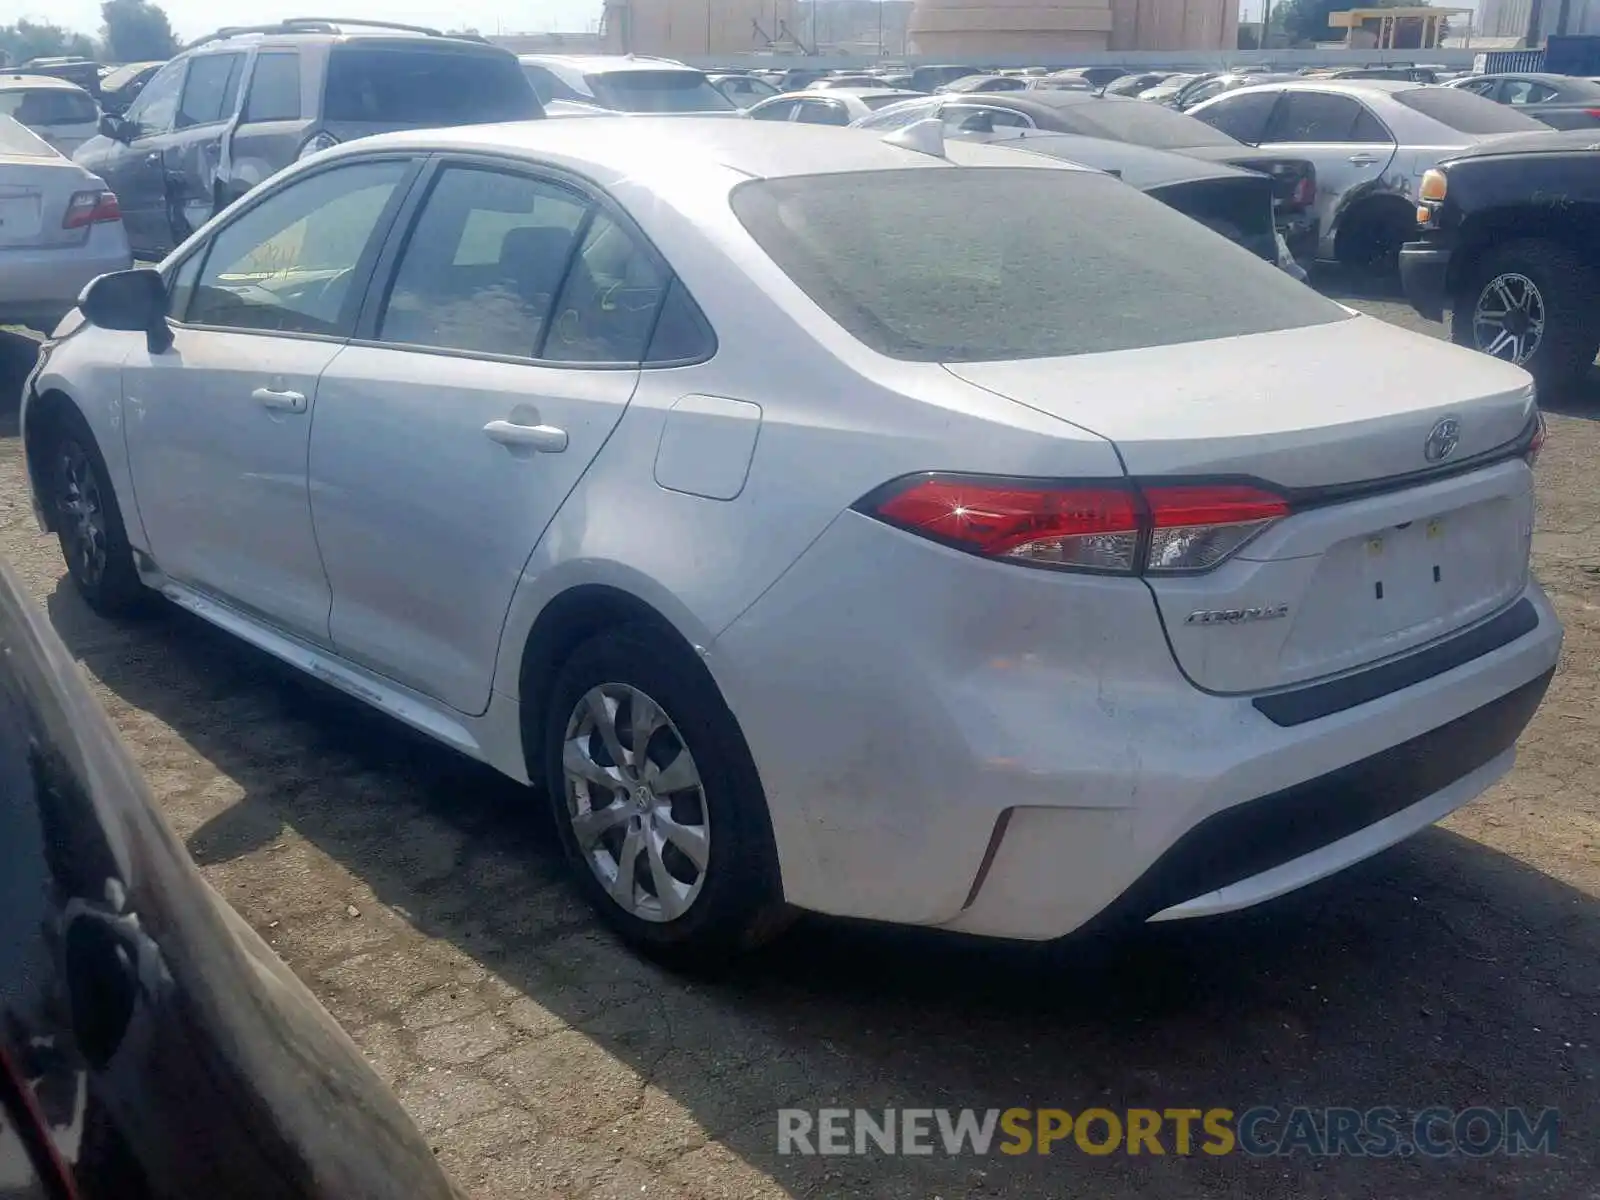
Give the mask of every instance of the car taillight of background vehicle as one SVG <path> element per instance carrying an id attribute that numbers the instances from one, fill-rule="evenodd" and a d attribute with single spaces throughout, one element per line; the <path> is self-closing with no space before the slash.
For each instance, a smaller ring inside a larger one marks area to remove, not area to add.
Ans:
<path id="1" fill-rule="evenodd" d="M 1309 206 L 1315 201 L 1316 186 L 1315 179 L 1310 176 L 1305 176 L 1298 181 L 1294 194 L 1293 203 L 1302 207 Z"/>
<path id="2" fill-rule="evenodd" d="M 1535 466 L 1545 444 L 1547 435 L 1546 422 L 1542 412 L 1536 414 L 1537 425 L 1524 456 L 1525 460 L 1531 468 Z"/>
<path id="3" fill-rule="evenodd" d="M 338 139 L 325 131 L 314 134 L 303 146 L 297 156 L 297 160 L 306 158 L 323 150 L 329 149 L 339 144 Z"/>
<path id="4" fill-rule="evenodd" d="M 1179 485 L 1133 481 L 1109 481 L 1072 484 L 929 473 L 891 482 L 863 499 L 856 509 L 904 530 L 980 556 L 1049 568 L 1130 575 L 1197 573 L 1217 567 L 1291 509 L 1284 497 L 1250 484 L 1196 482 Z"/>
<path id="5" fill-rule="evenodd" d="M 106 190 L 89 190 L 74 193 L 70 198 L 62 222 L 63 229 L 76 229 L 98 223 L 120 221 L 122 217 L 118 200 L 113 192 Z"/>

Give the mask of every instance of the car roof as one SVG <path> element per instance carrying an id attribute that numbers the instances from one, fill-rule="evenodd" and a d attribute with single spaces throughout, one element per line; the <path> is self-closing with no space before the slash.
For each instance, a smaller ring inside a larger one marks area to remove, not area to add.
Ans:
<path id="1" fill-rule="evenodd" d="M 755 178 L 960 166 L 1019 166 L 1018 156 L 993 146 L 947 140 L 944 159 L 887 142 L 881 133 L 794 122 L 761 122 L 673 115 L 668 117 L 615 116 L 573 120 L 547 120 L 382 134 L 354 141 L 330 153 L 339 155 L 393 149 L 535 157 L 559 162 L 604 184 L 625 179 L 646 184 L 678 180 L 691 175 L 693 168 L 722 168 Z M 1041 156 L 1026 156 L 1027 166 L 1070 166 Z"/>
<path id="2" fill-rule="evenodd" d="M 36 90 L 68 90 L 88 95 L 84 89 L 69 80 L 52 76 L 21 73 L 0 73 L 0 91 Z"/>
<path id="3" fill-rule="evenodd" d="M 207 53 L 244 46 L 255 47 L 286 43 L 297 45 L 308 43 L 375 42 L 385 41 L 398 44 L 443 44 L 455 49 L 470 47 L 476 50 L 507 53 L 478 37 L 453 35 L 420 27 L 393 25 L 351 25 L 344 27 L 334 20 L 298 27 L 291 21 L 275 26 L 225 28 L 182 47 L 180 55 Z"/>
<path id="4" fill-rule="evenodd" d="M 1367 96 L 1376 92 L 1390 94 L 1421 89 L 1430 85 L 1407 80 L 1375 79 L 1345 79 L 1291 76 L 1284 78 L 1234 90 L 1230 94 L 1234 96 L 1252 91 L 1257 87 L 1281 90 L 1312 91 L 1358 96 Z"/>

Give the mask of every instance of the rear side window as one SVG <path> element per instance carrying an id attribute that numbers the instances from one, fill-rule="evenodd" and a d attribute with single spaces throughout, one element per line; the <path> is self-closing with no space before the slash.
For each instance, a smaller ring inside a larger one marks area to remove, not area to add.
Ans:
<path id="1" fill-rule="evenodd" d="M 1419 87 L 1390 93 L 1395 101 L 1460 133 L 1479 135 L 1503 133 L 1546 131 L 1549 127 L 1537 120 L 1460 88 Z"/>
<path id="2" fill-rule="evenodd" d="M 263 52 L 257 57 L 246 101 L 242 120 L 246 122 L 264 122 L 299 119 L 301 115 L 300 68 L 298 52 Z"/>
<path id="3" fill-rule="evenodd" d="M 675 279 L 669 284 L 646 356 L 647 364 L 665 364 L 704 360 L 714 354 L 716 347 L 715 336 L 702 311 L 680 282 Z"/>
<path id="4" fill-rule="evenodd" d="M 1102 174 L 1040 169 L 962 168 L 799 176 L 746 182 L 733 192 L 732 208 L 753 238 L 810 299 L 855 338 L 878 353 L 910 361 L 974 361 L 1045 358 L 1207 340 L 1338 321 L 1350 315 L 1268 263 L 1202 230 L 1194 221 Z M 1004 213 L 1005 220 L 981 219 L 984 214 Z"/>
<path id="5" fill-rule="evenodd" d="M 1237 94 L 1222 98 L 1193 116 L 1241 142 L 1256 144 L 1265 139 L 1267 123 L 1281 94 L 1276 91 Z"/>
<path id="6" fill-rule="evenodd" d="M 241 67 L 245 56 L 241 54 L 199 56 L 191 60 L 179 105 L 176 124 L 179 129 L 212 123 L 231 117 L 235 110 Z"/>
<path id="7" fill-rule="evenodd" d="M 604 212 L 595 213 L 557 300 L 541 358 L 559 362 L 621 364 L 637 364 L 643 358 L 669 278 L 654 258 L 630 233 Z"/>
<path id="8" fill-rule="evenodd" d="M 93 100 L 84 92 L 63 88 L 0 92 L 0 112 L 11 116 L 21 124 L 30 126 L 92 123 L 98 119 L 98 110 Z"/>
<path id="9" fill-rule="evenodd" d="M 426 47 L 373 47 L 347 43 L 332 48 L 323 102 L 326 121 L 421 127 L 521 120 L 543 115 L 538 99 L 515 58 L 511 55 L 457 51 Z"/>
<path id="10" fill-rule="evenodd" d="M 1275 111 L 1266 141 L 1284 143 L 1345 143 L 1354 140 L 1354 128 L 1362 107 L 1354 100 L 1338 94 L 1304 91 L 1289 91 Z"/>
<path id="11" fill-rule="evenodd" d="M 674 70 L 639 70 L 617 71 L 586 75 L 585 82 L 595 98 L 606 107 L 614 110 L 638 113 L 731 112 L 737 107 L 698 70 Z"/>

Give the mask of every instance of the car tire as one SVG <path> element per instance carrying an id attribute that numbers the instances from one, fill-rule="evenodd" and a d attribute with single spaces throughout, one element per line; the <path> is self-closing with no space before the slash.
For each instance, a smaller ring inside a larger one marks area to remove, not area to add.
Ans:
<path id="1" fill-rule="evenodd" d="M 774 840 L 758 773 L 739 728 L 705 666 L 675 638 L 646 624 L 632 624 L 604 632 L 579 645 L 561 666 L 549 695 L 542 737 L 543 776 L 555 824 L 578 885 L 605 921 L 633 948 L 678 970 L 711 968 L 778 935 L 790 917 L 782 902 Z M 634 723 L 646 714 L 643 766 L 635 766 Z M 624 763 L 616 763 L 595 704 L 609 717 Z M 650 782 L 680 785 L 655 794 Z"/>
<path id="2" fill-rule="evenodd" d="M 1583 376 L 1600 350 L 1600 274 L 1577 252 L 1561 244 L 1541 239 L 1520 239 L 1489 250 L 1468 270 L 1451 309 L 1451 338 L 1457 344 L 1512 361 L 1529 371 L 1542 388 L 1558 388 Z M 1503 310 L 1506 315 L 1495 321 L 1492 315 Z M 1521 314 L 1514 322 L 1509 315 Z"/>
<path id="3" fill-rule="evenodd" d="M 109 618 L 135 615 L 147 608 L 152 594 L 141 582 L 108 469 L 91 431 L 75 408 L 58 409 L 44 449 L 45 477 L 52 520 L 72 583 L 87 605 L 97 614 Z"/>
<path id="4" fill-rule="evenodd" d="M 1413 213 L 1388 203 L 1370 201 L 1348 214 L 1337 238 L 1335 254 L 1342 265 L 1387 277 L 1397 277 L 1400 248 L 1415 228 Z"/>

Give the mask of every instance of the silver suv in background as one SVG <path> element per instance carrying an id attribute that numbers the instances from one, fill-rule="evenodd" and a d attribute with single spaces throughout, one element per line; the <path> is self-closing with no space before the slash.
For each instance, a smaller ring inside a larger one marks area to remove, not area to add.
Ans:
<path id="1" fill-rule="evenodd" d="M 529 54 L 520 56 L 521 66 L 539 99 L 551 115 L 591 113 L 597 110 L 632 114 L 721 116 L 738 117 L 742 110 L 701 71 L 676 60 L 636 55 L 567 55 Z"/>
<path id="2" fill-rule="evenodd" d="M 222 208 L 292 161 L 339 143 L 381 132 L 535 118 L 544 114 L 511 52 L 472 38 L 447 36 L 435 30 L 384 22 L 303 18 L 271 25 L 225 28 L 195 43 L 159 70 L 122 116 L 102 116 L 98 135 L 79 149 L 74 159 L 104 179 L 121 200 L 130 240 L 140 256 L 161 257 Z"/>

